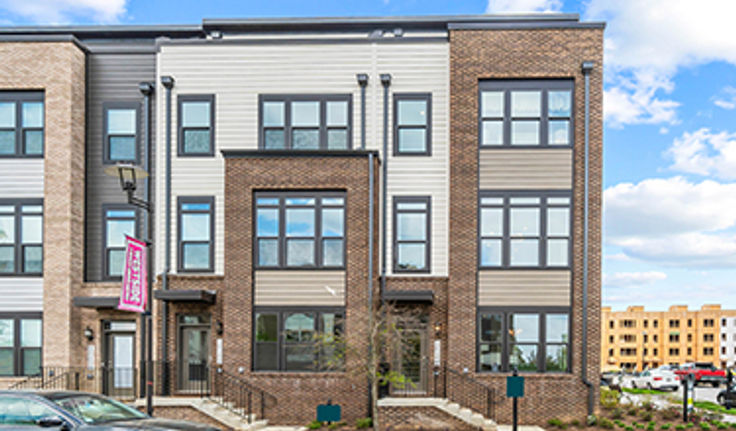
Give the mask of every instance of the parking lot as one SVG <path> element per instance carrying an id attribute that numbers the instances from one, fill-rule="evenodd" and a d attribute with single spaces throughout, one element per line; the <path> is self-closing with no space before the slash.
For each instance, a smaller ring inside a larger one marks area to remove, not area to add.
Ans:
<path id="1" fill-rule="evenodd" d="M 704 401 L 717 402 L 716 399 L 718 393 L 725 388 L 725 384 L 718 388 L 715 388 L 709 385 L 701 385 L 694 388 L 694 401 Z M 663 397 L 674 396 L 681 400 L 682 398 L 682 386 L 680 385 L 676 391 L 670 392 L 663 392 L 662 395 L 655 395 L 653 396 Z M 631 376 L 624 376 L 623 380 L 625 388 L 631 388 Z"/>

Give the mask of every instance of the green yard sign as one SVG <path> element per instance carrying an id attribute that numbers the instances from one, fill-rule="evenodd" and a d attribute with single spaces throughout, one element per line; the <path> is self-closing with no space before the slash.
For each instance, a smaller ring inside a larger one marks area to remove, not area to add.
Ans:
<path id="1" fill-rule="evenodd" d="M 506 393 L 507 397 L 513 398 L 524 397 L 524 377 L 520 376 L 508 376 L 507 379 L 506 389 L 507 389 Z"/>

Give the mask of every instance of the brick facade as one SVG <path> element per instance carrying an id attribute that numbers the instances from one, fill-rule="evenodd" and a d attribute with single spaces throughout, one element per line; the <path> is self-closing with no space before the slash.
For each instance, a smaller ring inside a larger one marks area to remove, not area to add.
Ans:
<path id="1" fill-rule="evenodd" d="M 587 379 L 595 384 L 598 378 L 600 343 L 600 285 L 602 130 L 602 29 L 547 29 L 543 30 L 454 30 L 450 32 L 451 138 L 450 224 L 449 325 L 449 367 L 459 370 L 475 371 L 476 346 L 472 328 L 476 328 L 477 250 L 478 133 L 478 80 L 488 79 L 573 78 L 575 82 L 574 99 L 575 113 L 574 147 L 573 226 L 572 285 L 572 372 L 568 374 L 531 374 L 527 380 L 526 395 L 519 403 L 520 422 L 540 424 L 552 417 L 583 419 L 586 413 L 586 388 L 581 381 L 582 291 L 582 247 L 584 134 L 584 89 L 581 65 L 582 61 L 595 61 L 595 67 L 590 77 L 590 149 L 589 282 Z M 496 408 L 498 423 L 509 423 L 511 418 L 511 402 L 503 399 Z M 503 392 L 505 376 L 475 373 L 477 377 Z"/>
<path id="2" fill-rule="evenodd" d="M 433 430 L 442 431 L 446 430 L 465 431 L 477 431 L 479 427 L 472 426 L 434 407 L 414 406 L 382 406 L 377 409 L 380 416 L 379 431 L 407 431 L 420 430 L 429 431 Z"/>

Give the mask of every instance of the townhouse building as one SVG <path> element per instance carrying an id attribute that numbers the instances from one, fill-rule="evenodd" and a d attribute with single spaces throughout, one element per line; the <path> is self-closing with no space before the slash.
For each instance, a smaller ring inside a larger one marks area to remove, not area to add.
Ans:
<path id="1" fill-rule="evenodd" d="M 612 311 L 610 307 L 602 307 L 601 350 L 601 366 L 602 370 L 613 369 L 642 370 L 648 368 L 655 368 L 662 365 L 679 365 L 690 362 L 709 362 L 720 368 L 733 367 L 736 361 L 736 338 L 733 334 L 736 330 L 736 310 L 724 310 L 718 304 L 703 305 L 700 310 L 688 310 L 687 305 L 673 305 L 666 311 L 646 311 L 643 306 L 630 306 L 624 311 Z"/>
<path id="2" fill-rule="evenodd" d="M 120 396 L 141 397 L 147 318 L 117 309 L 125 234 L 152 239 L 155 281 L 153 293 L 154 383 L 156 394 L 180 400 L 194 393 L 241 390 L 260 401 L 258 414 L 273 423 L 304 423 L 313 419 L 317 404 L 340 402 L 345 419 L 354 420 L 370 413 L 369 387 L 360 370 L 374 315 L 388 304 L 413 316 L 399 327 L 405 349 L 386 349 L 381 366 L 409 377 L 409 388 L 388 388 L 389 397 L 446 397 L 500 423 L 511 421 L 511 401 L 505 398 L 505 377 L 514 369 L 527 376 L 526 396 L 520 401 L 520 421 L 539 424 L 552 417 L 581 419 L 595 408 L 600 351 L 600 232 L 602 144 L 602 23 L 581 22 L 575 14 L 318 19 L 207 19 L 195 26 L 32 28 L 0 28 L 3 75 L 0 79 L 0 115 L 5 112 L 7 169 L 0 169 L 2 228 L 11 235 L 0 288 L 11 301 L 0 307 L 4 341 L 0 354 L 13 356 L 13 367 L 1 371 L 10 386 L 37 385 L 71 373 L 76 387 Z M 116 178 L 105 176 L 105 169 L 120 162 L 142 166 L 150 176 L 139 180 L 135 196 L 151 204 L 151 212 L 129 204 Z M 338 367 L 330 359 L 332 352 L 314 340 L 340 338 L 349 346 Z M 405 418 L 400 408 L 388 403 L 385 417 Z M 477 393 L 482 396 L 455 401 L 453 393 Z"/>

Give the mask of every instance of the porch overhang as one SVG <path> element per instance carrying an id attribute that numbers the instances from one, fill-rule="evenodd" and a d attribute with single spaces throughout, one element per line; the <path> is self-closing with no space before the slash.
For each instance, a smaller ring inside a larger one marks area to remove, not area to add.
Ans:
<path id="1" fill-rule="evenodd" d="M 159 290 L 154 290 L 154 298 L 168 302 L 182 302 L 199 303 L 211 305 L 215 303 L 216 297 L 216 291 L 203 289 L 171 290 Z"/>
<path id="2" fill-rule="evenodd" d="M 387 301 L 399 303 L 421 303 L 432 304 L 434 301 L 434 293 L 430 290 L 413 290 L 409 291 L 399 290 L 388 290 L 383 292 L 383 299 Z"/>
<path id="3" fill-rule="evenodd" d="M 108 297 L 110 296 L 78 296 L 73 298 L 73 305 L 76 307 L 86 308 L 105 309 L 116 308 L 119 303 L 119 296 Z"/>

